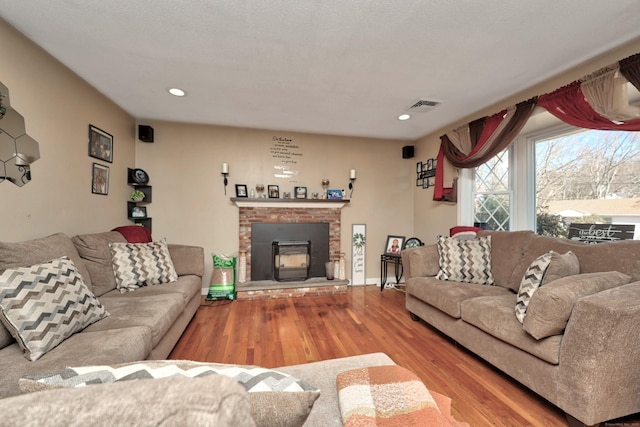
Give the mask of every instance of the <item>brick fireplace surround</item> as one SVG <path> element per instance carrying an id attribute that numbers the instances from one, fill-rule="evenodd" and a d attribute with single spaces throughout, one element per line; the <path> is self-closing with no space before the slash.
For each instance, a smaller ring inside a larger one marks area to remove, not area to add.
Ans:
<path id="1" fill-rule="evenodd" d="M 256 223 L 329 223 L 329 256 L 331 260 L 338 260 L 340 253 L 341 219 L 341 208 L 349 201 L 341 200 L 310 200 L 298 201 L 279 199 L 274 200 L 264 199 L 232 199 L 239 207 L 239 250 L 247 250 L 247 280 L 251 280 L 251 224 Z"/>

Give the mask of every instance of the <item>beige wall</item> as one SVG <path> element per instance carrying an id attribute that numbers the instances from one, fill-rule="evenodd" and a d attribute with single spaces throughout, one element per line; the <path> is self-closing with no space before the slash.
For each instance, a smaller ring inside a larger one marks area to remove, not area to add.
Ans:
<path id="1" fill-rule="evenodd" d="M 538 95 L 551 92 L 584 76 L 599 69 L 622 59 L 640 52 L 640 38 L 619 48 L 611 51 L 556 77 L 534 86 L 472 115 L 461 119 L 435 132 L 420 139 L 416 143 L 416 161 L 425 161 L 429 158 L 436 157 L 438 152 L 440 141 L 439 137 L 448 131 L 478 118 L 493 114 L 509 106 Z M 457 204 L 442 202 L 433 202 L 433 189 L 423 190 L 414 187 L 414 234 L 428 242 L 434 242 L 439 234 L 448 235 L 449 228 L 458 225 Z"/>
<path id="2" fill-rule="evenodd" d="M 27 133 L 39 142 L 41 158 L 32 165 L 32 181 L 21 188 L 7 182 L 0 183 L 0 241 L 19 241 L 59 232 L 74 234 L 107 230 L 127 222 L 125 204 L 128 193 L 126 182 L 126 168 L 134 164 L 134 121 L 130 116 L 0 19 L 0 78 L 9 89 L 12 106 L 24 117 Z M 88 157 L 88 124 L 96 126 L 114 135 L 114 163 L 110 164 Z M 110 166 L 110 186 L 108 196 L 91 194 L 91 170 L 93 161 Z"/>
<path id="3" fill-rule="evenodd" d="M 549 91 L 610 63 L 640 51 L 640 41 L 635 42 L 466 118 L 417 141 L 415 159 L 401 159 L 401 147 L 409 142 L 160 122 L 140 121 L 154 127 L 156 143 L 148 144 L 136 140 L 134 120 L 124 111 L 9 26 L 0 19 L 0 57 L 2 61 L 2 81 L 10 90 L 12 106 L 24 116 L 28 134 L 39 142 L 41 159 L 32 165 L 33 181 L 21 189 L 7 182 L 0 184 L 0 241 L 20 241 L 61 231 L 70 235 L 103 231 L 127 223 L 126 200 L 131 189 L 126 183 L 126 169 L 135 165 L 150 173 L 154 201 L 148 208 L 153 220 L 154 237 L 176 242 L 204 246 L 206 253 L 234 253 L 238 248 L 238 210 L 229 200 L 234 194 L 234 184 L 242 182 L 252 188 L 257 183 L 280 185 L 281 192 L 292 191 L 295 185 L 307 186 L 309 193 L 320 190 L 321 178 L 330 178 L 332 188 L 347 188 L 349 169 L 356 168 L 358 175 L 352 201 L 342 212 L 342 249 L 350 259 L 350 236 L 352 223 L 367 224 L 367 278 L 375 280 L 379 273 L 379 258 L 387 234 L 417 236 L 429 243 L 456 223 L 457 205 L 432 201 L 433 190 L 415 188 L 415 163 L 436 156 L 440 134 L 449 129 L 535 95 Z M 292 139 L 299 148 L 296 183 L 274 177 L 273 165 L 277 164 L 270 151 L 274 136 Z M 114 135 L 114 162 L 110 165 L 87 156 L 87 128 L 90 123 Z M 110 166 L 109 196 L 91 194 L 91 166 L 94 161 Z M 231 169 L 228 195 L 224 196 L 220 168 L 222 161 L 228 162 Z M 207 258 L 207 282 L 211 263 Z"/>
<path id="4" fill-rule="evenodd" d="M 238 252 L 238 208 L 229 199 L 235 196 L 235 184 L 246 184 L 250 190 L 258 183 L 279 185 L 281 194 L 286 191 L 293 192 L 294 186 L 307 186 L 309 198 L 312 192 L 320 192 L 322 178 L 329 178 L 332 188 L 348 190 L 349 169 L 357 169 L 357 175 L 352 200 L 342 211 L 342 251 L 346 253 L 348 266 L 351 258 L 350 236 L 352 223 L 363 223 L 367 225 L 367 247 L 366 274 L 369 279 L 379 278 L 379 259 L 387 234 L 412 235 L 412 191 L 415 163 L 402 159 L 401 148 L 407 142 L 260 130 L 149 121 L 143 121 L 154 128 L 155 143 L 136 142 L 137 166 L 148 172 L 153 190 L 153 201 L 148 207 L 148 213 L 153 219 L 153 238 L 165 238 L 169 241 L 203 246 L 208 258 L 212 253 L 232 254 Z M 290 169 L 300 173 L 291 180 L 275 177 L 276 167 L 282 165 L 281 160 L 273 157 L 274 137 L 290 139 L 297 148 L 289 151 L 301 154 L 292 158 L 297 162 Z M 230 167 L 229 184 L 225 196 L 222 182 L 221 165 L 225 161 Z M 207 260 L 207 278 L 210 277 L 211 260 Z"/>

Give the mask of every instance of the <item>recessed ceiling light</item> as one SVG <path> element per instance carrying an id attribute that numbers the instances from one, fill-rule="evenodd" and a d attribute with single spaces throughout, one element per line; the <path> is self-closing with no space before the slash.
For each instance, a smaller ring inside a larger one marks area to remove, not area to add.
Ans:
<path id="1" fill-rule="evenodd" d="M 182 90 L 178 88 L 172 88 L 168 90 L 170 94 L 180 97 L 185 96 L 185 92 Z"/>
<path id="2" fill-rule="evenodd" d="M 399 116 L 398 115 L 398 120 L 405 121 L 410 119 L 412 117 L 408 114 L 403 114 Z"/>

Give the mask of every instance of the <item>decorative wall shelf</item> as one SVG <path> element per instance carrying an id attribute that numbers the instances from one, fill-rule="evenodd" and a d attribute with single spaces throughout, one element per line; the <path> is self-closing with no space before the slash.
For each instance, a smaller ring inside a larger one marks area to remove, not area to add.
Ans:
<path id="1" fill-rule="evenodd" d="M 281 208 L 317 208 L 340 209 L 344 207 L 351 200 L 345 199 L 334 200 L 328 199 L 292 199 L 258 198 L 231 198 L 230 200 L 239 207 Z"/>

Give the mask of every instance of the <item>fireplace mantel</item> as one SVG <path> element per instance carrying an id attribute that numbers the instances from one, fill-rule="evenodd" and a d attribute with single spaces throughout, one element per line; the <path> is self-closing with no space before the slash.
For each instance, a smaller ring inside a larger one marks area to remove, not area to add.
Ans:
<path id="1" fill-rule="evenodd" d="M 341 199 L 337 200 L 323 199 L 287 199 L 253 198 L 231 198 L 231 201 L 239 207 L 275 208 L 310 208 L 341 209 L 351 200 Z"/>

